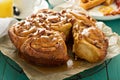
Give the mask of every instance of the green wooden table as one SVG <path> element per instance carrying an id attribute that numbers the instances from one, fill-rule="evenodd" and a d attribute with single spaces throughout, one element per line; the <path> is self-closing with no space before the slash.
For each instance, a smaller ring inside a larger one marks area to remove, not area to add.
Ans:
<path id="1" fill-rule="evenodd" d="M 93 68 L 80 73 L 74 75 L 70 77 L 65 79 L 66 80 L 120 80 L 120 55 L 117 56 L 111 59 L 106 61 L 102 64 Z M 13 61 L 9 58 L 5 56 L 0 52 L 0 80 L 29 80 L 21 68 Z M 111 27 L 113 31 L 118 33 L 120 36 L 120 19 L 116 19 L 118 20 L 104 21 L 107 25 Z"/>

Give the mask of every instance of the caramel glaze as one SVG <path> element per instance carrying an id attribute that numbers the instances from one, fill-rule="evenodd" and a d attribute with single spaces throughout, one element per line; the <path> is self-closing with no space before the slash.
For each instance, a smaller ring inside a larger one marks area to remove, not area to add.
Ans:
<path id="1" fill-rule="evenodd" d="M 107 52 L 108 42 L 108 41 L 105 36 L 103 32 L 97 28 L 97 26 L 95 24 L 96 21 L 94 20 L 90 17 L 88 17 L 77 12 L 71 12 L 72 15 L 75 16 L 76 20 L 74 24 L 73 25 L 73 30 L 72 30 L 74 41 L 73 47 L 73 51 L 79 58 L 87 60 L 89 62 L 93 63 L 102 61 L 105 57 Z"/>
<path id="2" fill-rule="evenodd" d="M 83 12 L 79 10 L 74 10 L 68 9 L 57 12 L 51 10 L 45 9 L 41 9 L 43 10 L 40 10 L 36 13 L 29 16 L 24 20 L 21 21 L 15 24 L 9 29 L 8 33 L 11 40 L 18 50 L 19 50 L 20 54 L 18 55 L 22 56 L 22 58 L 31 63 L 36 65 L 51 66 L 56 66 L 61 65 L 66 63 L 70 57 L 70 55 L 68 55 L 69 50 L 67 50 L 67 47 L 65 41 L 69 42 L 68 43 L 73 39 L 73 51 L 79 58 L 87 60 L 89 62 L 98 62 L 104 59 L 106 55 L 107 52 L 108 42 L 105 37 L 104 33 L 97 28 L 95 24 L 96 22 L 95 20 Z"/>

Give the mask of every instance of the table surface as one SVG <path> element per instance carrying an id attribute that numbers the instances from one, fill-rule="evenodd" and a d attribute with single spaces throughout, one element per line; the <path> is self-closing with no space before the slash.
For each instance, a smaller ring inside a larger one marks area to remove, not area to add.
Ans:
<path id="1" fill-rule="evenodd" d="M 120 80 L 120 55 L 117 56 L 111 59 L 106 61 L 102 64 L 93 68 L 80 73 L 74 75 L 68 78 L 65 78 L 65 80 Z M 16 63 L 6 56 L 4 56 L 0 51 L 0 80 L 29 80 L 21 68 Z M 120 35 L 120 19 L 116 19 L 118 20 L 103 21 L 104 23 L 112 28 L 112 30 Z"/>
<path id="2" fill-rule="evenodd" d="M 74 75 L 68 78 L 63 79 L 66 80 L 120 80 L 120 55 L 117 56 L 111 59 L 106 61 L 102 64 L 93 68 L 80 73 Z M 29 80 L 21 68 L 16 63 L 6 56 L 4 56 L 0 51 L 0 80 Z M 116 19 L 118 20 L 103 21 L 104 23 L 112 28 L 112 30 L 120 35 L 120 19 Z"/>

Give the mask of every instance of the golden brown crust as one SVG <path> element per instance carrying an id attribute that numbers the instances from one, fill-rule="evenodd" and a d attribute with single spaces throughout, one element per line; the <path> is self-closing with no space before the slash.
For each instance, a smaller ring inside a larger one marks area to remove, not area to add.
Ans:
<path id="1" fill-rule="evenodd" d="M 29 22 L 28 21 L 26 25 L 25 21 L 21 21 L 21 22 L 15 24 L 10 28 L 8 32 L 10 37 L 10 38 L 14 44 L 19 50 L 21 46 L 28 37 L 32 35 L 31 34 L 35 33 L 37 29 L 35 26 L 31 26 Z"/>
<path id="2" fill-rule="evenodd" d="M 107 0 L 87 0 L 87 2 L 82 2 L 81 1 L 80 6 L 87 10 L 92 8 L 106 1 Z"/>
<path id="3" fill-rule="evenodd" d="M 27 39 L 21 47 L 21 51 L 22 57 L 35 64 L 40 65 L 52 66 L 56 65 L 60 65 L 66 62 L 68 59 L 67 49 L 64 41 L 60 34 L 58 32 L 45 30 L 41 32 L 37 32 L 39 33 L 34 37 Z"/>
<path id="4" fill-rule="evenodd" d="M 95 24 L 96 20 L 95 20 L 89 16 L 81 12 L 80 14 L 80 12 L 70 11 L 70 12 L 75 18 L 75 19 L 84 21 L 84 24 L 88 26 L 95 26 Z"/>
<path id="5" fill-rule="evenodd" d="M 88 25 L 84 24 L 87 22 L 82 19 L 77 19 L 73 26 L 73 32 L 72 30 L 73 34 L 74 42 L 73 47 L 73 51 L 76 55 L 82 59 L 84 59 L 88 61 L 89 62 L 98 62 L 104 59 L 106 55 L 107 51 L 108 43 L 107 39 L 105 37 L 104 33 L 100 30 L 94 25 Z M 80 15 L 78 14 L 77 14 L 78 16 Z M 89 20 L 88 22 L 90 22 Z"/>
<path id="6" fill-rule="evenodd" d="M 35 23 L 37 27 L 43 27 L 49 30 L 51 30 L 51 29 L 56 31 L 63 32 L 67 37 L 69 34 L 69 32 L 72 26 L 71 22 L 72 20 L 71 16 L 67 13 L 64 11 L 58 12 L 51 10 L 45 9 L 41 9 L 43 10 L 39 10 L 36 14 L 34 14 L 26 19 L 29 21 L 30 20 Z"/>
<path id="7" fill-rule="evenodd" d="M 90 62 L 97 62 L 102 60 L 105 58 L 108 45 L 108 41 L 105 38 L 104 34 L 97 28 L 95 24 L 96 20 L 95 20 L 84 13 L 78 10 L 74 10 L 66 9 L 68 10 L 63 10 L 60 12 L 55 12 L 51 10 L 45 9 L 41 9 L 43 10 L 37 11 L 39 12 L 28 17 L 24 20 L 15 24 L 9 29 L 8 33 L 11 40 L 16 47 L 20 52 L 20 56 L 22 56 L 22 58 L 34 64 L 40 65 L 51 66 L 60 65 L 66 63 L 69 58 L 68 53 L 67 55 L 67 50 L 66 46 L 65 41 L 68 36 L 70 32 L 71 27 L 72 29 L 72 34 L 74 39 L 73 50 L 77 56 Z"/>
<path id="8" fill-rule="evenodd" d="M 71 18 L 66 18 L 66 14 L 64 17 L 63 13 L 55 12 L 51 11 L 53 10 L 44 9 L 42 10 L 41 10 L 37 13 L 30 16 L 24 20 L 15 24 L 10 28 L 8 32 L 11 40 L 16 47 L 20 52 L 20 55 L 24 57 L 23 58 L 38 65 L 42 65 L 51 66 L 60 65 L 66 62 L 68 59 L 67 49 L 64 41 L 66 40 L 66 37 L 69 33 L 70 28 L 71 30 L 72 25 L 68 19 L 70 19 Z"/>

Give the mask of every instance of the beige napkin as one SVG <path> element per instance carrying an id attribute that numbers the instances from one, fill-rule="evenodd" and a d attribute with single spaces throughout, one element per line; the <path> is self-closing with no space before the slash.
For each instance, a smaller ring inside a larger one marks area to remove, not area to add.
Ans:
<path id="1" fill-rule="evenodd" d="M 17 20 L 13 18 L 0 18 L 0 38 L 6 35 L 7 35 L 9 27 L 16 22 L 17 22 Z"/>

